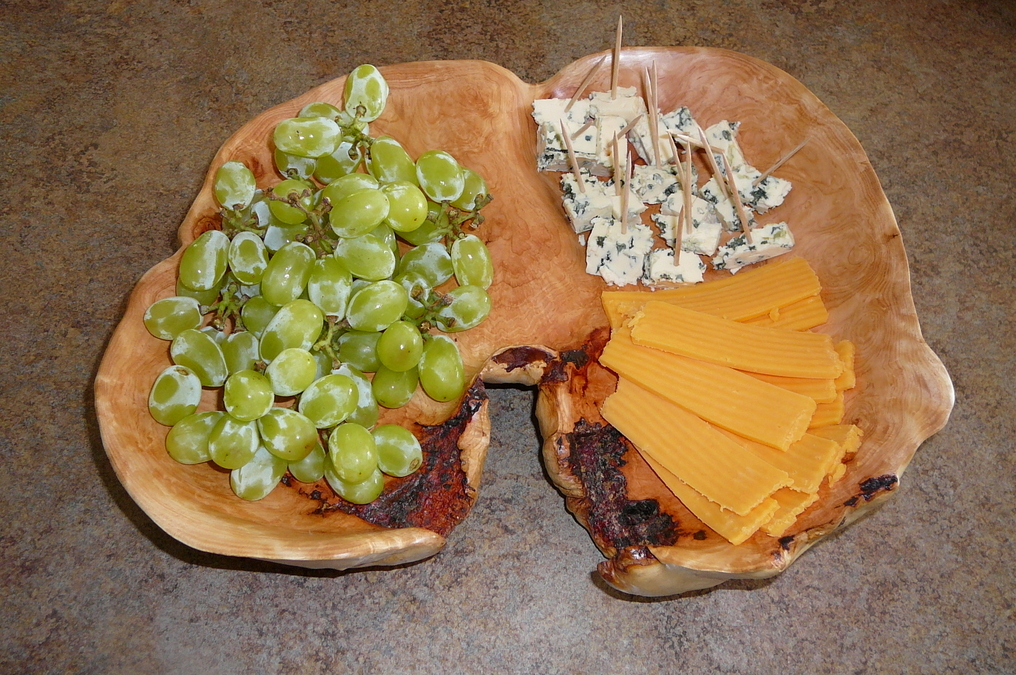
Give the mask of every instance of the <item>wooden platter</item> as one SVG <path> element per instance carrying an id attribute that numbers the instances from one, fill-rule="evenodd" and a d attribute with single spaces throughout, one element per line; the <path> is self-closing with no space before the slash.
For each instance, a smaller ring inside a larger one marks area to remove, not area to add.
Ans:
<path id="1" fill-rule="evenodd" d="M 817 541 L 879 504 L 892 491 L 920 443 L 945 425 L 953 403 L 953 388 L 944 367 L 923 340 L 911 295 L 906 255 L 894 216 L 864 151 L 849 131 L 813 94 L 786 73 L 751 57 L 715 49 L 644 48 L 622 50 L 621 86 L 638 86 L 640 73 L 655 61 L 659 73 L 661 109 L 687 104 L 703 127 L 723 119 L 742 122 L 739 138 L 748 159 L 765 167 L 807 136 L 809 144 L 777 172 L 795 185 L 786 202 L 770 215 L 790 223 L 798 243 L 793 254 L 805 257 L 819 275 L 831 320 L 821 330 L 856 344 L 858 386 L 848 395 L 846 419 L 863 427 L 866 441 L 844 476 L 781 540 L 759 534 L 735 548 L 703 527 L 663 486 L 624 441 L 609 477 L 579 464 L 579 438 L 602 423 L 596 407 L 613 387 L 613 376 L 594 362 L 607 323 L 598 299 L 604 283 L 584 273 L 584 250 L 563 217 L 556 175 L 535 171 L 535 126 L 529 113 L 534 98 L 569 97 L 600 54 L 580 59 L 543 84 L 528 85 L 497 65 L 474 61 L 411 63 L 381 69 L 391 88 L 388 107 L 370 133 L 394 135 L 414 157 L 427 149 L 443 149 L 485 177 L 494 196 L 480 231 L 495 261 L 492 314 L 479 328 L 455 335 L 468 368 L 478 379 L 466 400 L 456 405 L 414 402 L 384 419 L 406 424 L 433 441 L 432 462 L 415 488 L 420 508 L 393 518 L 383 510 L 342 510 L 327 494 L 293 483 L 252 504 L 232 496 L 226 474 L 208 465 L 183 466 L 170 459 L 162 446 L 167 430 L 150 418 L 145 405 L 152 380 L 169 362 L 167 343 L 151 338 L 140 321 L 147 305 L 172 293 L 180 252 L 150 270 L 139 282 L 106 351 L 95 384 L 97 414 L 107 455 L 126 490 L 158 525 L 185 544 L 207 552 L 337 569 L 403 563 L 435 555 L 476 498 L 489 437 L 483 382 L 516 382 L 540 386 L 538 406 L 547 470 L 606 558 L 599 571 L 609 584 L 636 595 L 668 595 L 714 585 L 730 578 L 765 577 L 778 573 Z M 227 140 L 214 158 L 203 187 L 178 232 L 183 247 L 218 221 L 210 187 L 215 170 L 226 160 L 242 160 L 255 171 L 261 186 L 282 180 L 273 173 L 270 138 L 274 125 L 313 101 L 341 102 L 344 79 L 338 78 L 258 116 Z M 627 488 L 628 522 L 668 515 L 674 530 L 663 539 L 637 527 L 625 534 L 598 527 L 600 515 L 612 507 L 597 500 L 596 481 L 621 476 Z M 440 493 L 455 482 L 459 491 L 434 500 L 419 499 L 420 494 Z M 606 90 L 609 67 L 589 89 Z M 205 408 L 216 404 L 213 392 L 206 392 Z"/>

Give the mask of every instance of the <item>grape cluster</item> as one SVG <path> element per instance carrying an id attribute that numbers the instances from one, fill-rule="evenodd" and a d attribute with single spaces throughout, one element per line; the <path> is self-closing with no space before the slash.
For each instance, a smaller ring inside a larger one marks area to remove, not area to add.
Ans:
<path id="1" fill-rule="evenodd" d="M 491 199 L 483 178 L 442 151 L 426 151 L 414 161 L 398 141 L 388 136 L 371 137 L 369 125 L 384 111 L 389 87 L 375 66 L 362 65 L 346 79 L 343 110 L 323 101 L 310 104 L 274 128 L 275 165 L 283 180 L 270 187 L 259 187 L 251 170 L 240 161 L 225 162 L 215 175 L 214 195 L 221 207 L 222 229 L 205 231 L 182 252 L 175 296 L 156 301 L 145 311 L 144 324 L 155 337 L 170 341 L 172 365 L 157 376 L 149 396 L 149 410 L 156 421 L 171 427 L 165 443 L 171 457 L 186 464 L 210 461 L 231 471 L 230 484 L 236 495 L 249 500 L 264 498 L 288 471 L 299 482 L 315 482 L 324 477 L 339 496 L 358 505 L 375 500 L 384 488 L 384 475 L 405 476 L 422 466 L 421 443 L 400 425 L 378 425 L 379 407 L 396 408 L 407 404 L 418 390 L 437 401 L 455 401 L 468 385 L 458 345 L 447 334 L 474 328 L 489 315 L 493 265 L 485 243 L 472 232 L 483 220 L 479 212 Z M 222 410 L 197 412 L 203 388 L 221 388 Z"/>

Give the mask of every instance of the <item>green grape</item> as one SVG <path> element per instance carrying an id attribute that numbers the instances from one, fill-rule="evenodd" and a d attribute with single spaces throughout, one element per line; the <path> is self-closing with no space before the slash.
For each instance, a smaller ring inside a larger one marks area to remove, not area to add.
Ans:
<path id="1" fill-rule="evenodd" d="M 255 296 L 246 301 L 241 310 L 241 318 L 247 330 L 254 334 L 259 339 L 280 308 L 266 301 L 263 296 Z"/>
<path id="2" fill-rule="evenodd" d="M 378 69 L 374 65 L 365 64 L 357 67 L 348 75 L 344 87 L 344 110 L 350 115 L 359 120 L 370 122 L 378 118 L 384 110 L 389 90 L 388 85 Z"/>
<path id="3" fill-rule="evenodd" d="M 354 174 L 363 159 L 363 153 L 357 144 L 344 138 L 332 154 L 317 158 L 314 173 L 314 177 L 323 184 L 328 185 L 347 175 Z"/>
<path id="4" fill-rule="evenodd" d="M 307 291 L 309 300 L 319 307 L 326 316 L 330 316 L 340 320 L 344 317 L 349 298 L 351 294 L 352 276 L 342 261 L 332 255 L 316 259 L 312 264 L 307 284 Z"/>
<path id="5" fill-rule="evenodd" d="M 174 296 L 159 300 L 150 305 L 145 312 L 143 318 L 144 325 L 153 336 L 165 340 L 171 340 L 182 331 L 188 329 L 195 329 L 200 326 L 202 317 L 198 300 L 190 297 L 180 296 Z"/>
<path id="6" fill-rule="evenodd" d="M 394 273 L 396 265 L 396 258 L 390 247 L 386 242 L 370 233 L 359 236 L 340 239 L 336 246 L 334 255 L 353 276 L 370 281 L 377 281 L 388 278 Z"/>
<path id="7" fill-rule="evenodd" d="M 219 387 L 223 385 L 227 375 L 227 368 L 221 349 L 214 339 L 207 334 L 195 329 L 187 329 L 178 334 L 173 340 L 170 346 L 170 354 L 173 361 L 176 365 L 184 366 L 198 377 L 203 387 Z"/>
<path id="8" fill-rule="evenodd" d="M 367 504 L 372 502 L 382 493 L 384 486 L 384 477 L 380 470 L 376 470 L 365 480 L 359 483 L 346 483 L 337 476 L 329 458 L 325 457 L 324 476 L 326 480 L 339 497 L 347 501 L 356 504 Z"/>
<path id="9" fill-rule="evenodd" d="M 345 375 L 333 373 L 316 380 L 304 390 L 300 398 L 298 410 L 309 419 L 318 428 L 329 428 L 343 421 L 355 410 L 357 402 L 356 386 L 351 378 Z"/>
<path id="10" fill-rule="evenodd" d="M 322 117 L 330 119 L 334 121 L 338 118 L 341 112 L 337 107 L 325 102 L 313 102 L 304 106 L 296 116 L 300 118 L 315 117 Z"/>
<path id="11" fill-rule="evenodd" d="M 200 402 L 202 386 L 197 375 L 184 366 L 176 365 L 165 369 L 155 379 L 149 398 L 149 411 L 153 418 L 162 425 L 171 426 L 195 412 Z"/>
<path id="12" fill-rule="evenodd" d="M 268 264 L 268 252 L 261 237 L 251 232 L 240 232 L 234 236 L 228 249 L 227 256 L 229 267 L 235 278 L 243 285 L 259 284 Z"/>
<path id="13" fill-rule="evenodd" d="M 253 370 L 259 358 L 259 340 L 250 330 L 231 333 L 219 344 L 227 367 L 227 373 L 231 375 L 242 370 Z"/>
<path id="14" fill-rule="evenodd" d="M 410 244 L 417 245 L 439 241 L 450 232 L 451 228 L 448 215 L 443 206 L 428 200 L 428 212 L 426 220 L 417 229 L 406 232 L 400 232 L 400 236 Z"/>
<path id="15" fill-rule="evenodd" d="M 387 196 L 381 190 L 374 188 L 368 188 L 351 193 L 332 203 L 332 208 L 329 214 L 329 220 L 332 230 L 340 237 L 355 237 L 368 233 L 388 217 L 390 207 Z"/>
<path id="16" fill-rule="evenodd" d="M 170 456 L 178 462 L 185 464 L 196 464 L 206 462 L 211 459 L 208 449 L 208 440 L 211 431 L 224 415 L 221 411 L 211 411 L 190 414 L 179 421 L 170 429 L 166 439 L 166 448 Z"/>
<path id="17" fill-rule="evenodd" d="M 487 199 L 489 195 L 485 181 L 479 174 L 467 168 L 462 167 L 462 171 L 464 183 L 463 191 L 459 197 L 451 201 L 451 205 L 463 211 L 474 211 L 477 199 L 483 201 Z"/>
<path id="18" fill-rule="evenodd" d="M 379 189 L 379 182 L 368 174 L 360 173 L 350 173 L 336 179 L 325 187 L 320 194 L 323 201 L 326 197 L 333 208 L 344 198 L 356 192 L 367 189 Z"/>
<path id="19" fill-rule="evenodd" d="M 450 202 L 460 198 L 464 188 L 464 177 L 460 166 L 453 156 L 446 152 L 438 150 L 432 150 L 422 154 L 417 158 L 416 167 L 418 183 L 429 198 L 436 202 Z"/>
<path id="20" fill-rule="evenodd" d="M 218 421 L 209 434 L 208 449 L 211 459 L 219 466 L 226 469 L 237 469 L 244 465 L 252 459 L 259 445 L 259 436 L 257 424 L 251 421 L 244 421 L 236 420 L 227 413 Z"/>
<path id="21" fill-rule="evenodd" d="M 399 274 L 392 279 L 399 283 L 405 288 L 409 297 L 407 307 L 403 314 L 410 319 L 417 319 L 423 316 L 426 312 L 427 308 L 425 304 L 432 289 L 418 276 L 414 274 Z"/>
<path id="22" fill-rule="evenodd" d="M 352 294 L 347 310 L 346 320 L 353 329 L 369 332 L 380 332 L 396 321 L 400 319 L 408 304 L 408 296 L 405 289 L 399 284 L 391 280 L 374 281 Z"/>
<path id="23" fill-rule="evenodd" d="M 181 284 L 194 291 L 206 291 L 217 287 L 226 272 L 227 266 L 227 254 L 230 241 L 224 233 L 218 230 L 208 230 L 202 234 L 188 246 L 181 257 L 178 277 Z"/>
<path id="24" fill-rule="evenodd" d="M 402 372 L 394 371 L 382 365 L 376 372 L 372 381 L 372 388 L 375 398 L 380 405 L 389 408 L 400 408 L 410 401 L 416 389 L 419 379 L 418 369 L 414 367 Z"/>
<path id="25" fill-rule="evenodd" d="M 423 460 L 422 450 L 420 442 L 408 429 L 396 424 L 387 424 L 376 427 L 372 433 L 375 441 L 378 457 L 378 467 L 383 473 L 397 477 L 402 477 L 412 473 L 422 466 Z"/>
<path id="26" fill-rule="evenodd" d="M 459 285 L 472 285 L 487 289 L 493 281 L 493 263 L 489 251 L 484 242 L 474 235 L 470 234 L 453 241 L 450 253 L 456 279 Z"/>
<path id="27" fill-rule="evenodd" d="M 308 245 L 298 242 L 290 242 L 275 253 L 269 261 L 261 280 L 262 296 L 271 304 L 281 306 L 300 297 L 305 288 L 311 272 L 311 266 L 316 257 L 314 251 Z"/>
<path id="28" fill-rule="evenodd" d="M 399 275 L 413 275 L 433 289 L 451 278 L 454 272 L 451 256 L 443 244 L 435 242 L 418 245 L 401 257 L 397 270 Z"/>
<path id="29" fill-rule="evenodd" d="M 254 175 L 243 163 L 236 161 L 230 161 L 225 163 L 217 170 L 213 187 L 213 193 L 219 204 L 227 208 L 236 209 L 246 208 L 253 200 L 257 187 Z"/>
<path id="30" fill-rule="evenodd" d="M 423 347 L 423 339 L 417 326 L 407 321 L 402 320 L 391 324 L 381 335 L 376 347 L 377 356 L 382 365 L 393 371 L 400 372 L 406 371 L 416 366 L 421 358 Z"/>
<path id="31" fill-rule="evenodd" d="M 262 360 L 269 362 L 285 349 L 293 347 L 308 350 L 315 344 L 323 329 L 324 316 L 322 311 L 309 300 L 297 299 L 283 306 L 272 319 L 261 337 L 260 354 Z"/>
<path id="32" fill-rule="evenodd" d="M 313 483 L 321 479 L 324 475 L 326 454 L 319 441 L 308 455 L 299 461 L 289 463 L 288 468 L 290 472 L 296 480 L 305 483 Z"/>
<path id="33" fill-rule="evenodd" d="M 266 368 L 265 373 L 275 394 L 279 396 L 293 396 L 303 391 L 314 381 L 317 373 L 317 362 L 308 350 L 297 348 L 287 348 L 278 354 Z"/>
<path id="34" fill-rule="evenodd" d="M 213 304 L 218 300 L 221 289 L 226 285 L 225 282 L 228 274 L 227 272 L 216 286 L 210 289 L 202 291 L 197 291 L 190 289 L 185 286 L 177 279 L 175 286 L 175 295 L 179 296 L 192 298 L 198 301 L 199 305 L 207 307 Z"/>
<path id="35" fill-rule="evenodd" d="M 381 332 L 365 332 L 354 330 L 348 330 L 339 337 L 339 346 L 338 357 L 341 362 L 349 364 L 363 372 L 375 372 L 381 365 L 378 359 L 376 349 Z"/>
<path id="36" fill-rule="evenodd" d="M 425 195 L 421 189 L 409 181 L 398 181 L 386 184 L 381 188 L 388 198 L 390 206 L 387 222 L 394 230 L 402 233 L 411 232 L 421 227 L 427 219 L 428 211 L 428 202 Z"/>
<path id="37" fill-rule="evenodd" d="M 370 432 L 364 427 L 355 423 L 345 423 L 336 427 L 328 437 L 328 453 L 334 472 L 343 482 L 353 484 L 367 480 L 377 469 L 377 454 L 374 439 Z"/>
<path id="38" fill-rule="evenodd" d="M 298 117 L 284 120 L 277 125 L 273 134 L 273 138 L 276 148 L 282 152 L 303 157 L 316 158 L 331 154 L 336 148 L 342 137 L 341 130 L 336 122 L 326 117 Z"/>
<path id="39" fill-rule="evenodd" d="M 269 225 L 266 229 L 264 237 L 265 246 L 272 253 L 276 252 L 282 248 L 287 244 L 300 241 L 306 236 L 309 231 L 309 223 L 303 223 L 295 225 L 284 224 L 277 221 L 277 224 Z"/>
<path id="40" fill-rule="evenodd" d="M 369 233 L 384 242 L 392 252 L 395 257 L 397 262 L 400 256 L 399 243 L 394 231 L 387 223 L 382 223 Z"/>
<path id="41" fill-rule="evenodd" d="M 257 420 L 257 426 L 264 446 L 276 456 L 287 461 L 299 461 L 308 455 L 319 442 L 317 430 L 313 423 L 305 416 L 298 412 L 287 408 L 273 407 L 267 414 Z"/>
<path id="42" fill-rule="evenodd" d="M 428 396 L 437 401 L 448 401 L 455 400 L 464 393 L 466 386 L 464 365 L 456 343 L 447 336 L 432 334 L 426 342 L 418 367 L 421 386 Z"/>
<path id="43" fill-rule="evenodd" d="M 356 408 L 348 417 L 346 421 L 356 423 L 366 428 L 370 428 L 376 424 L 379 414 L 378 404 L 373 394 L 371 383 L 359 370 L 347 364 L 342 364 L 333 372 L 348 376 L 353 382 L 356 388 L 357 399 Z"/>
<path id="44" fill-rule="evenodd" d="M 245 422 L 257 420 L 268 412 L 274 404 L 274 396 L 271 382 L 265 375 L 253 370 L 242 370 L 233 374 L 226 380 L 223 392 L 223 402 L 227 413 L 237 420 Z"/>
<path id="45" fill-rule="evenodd" d="M 316 168 L 316 159 L 285 153 L 277 149 L 274 152 L 274 163 L 277 170 L 284 178 L 293 179 L 309 180 L 315 174 Z"/>
<path id="46" fill-rule="evenodd" d="M 315 380 L 319 379 L 328 375 L 331 371 L 333 367 L 333 361 L 329 353 L 322 349 L 320 350 L 312 350 L 311 353 L 315 360 L 316 366 L 316 371 Z"/>
<path id="47" fill-rule="evenodd" d="M 307 212 L 314 208 L 313 187 L 307 182 L 297 179 L 286 179 L 277 184 L 272 190 L 272 194 L 279 199 L 271 199 L 268 203 L 272 215 L 281 222 L 290 225 L 296 225 L 304 222 L 307 218 Z M 296 199 L 296 205 L 288 203 L 290 199 Z"/>
<path id="48" fill-rule="evenodd" d="M 259 446 L 250 461 L 238 469 L 231 470 L 230 479 L 230 487 L 238 497 L 250 501 L 260 500 L 268 495 L 279 483 L 287 469 L 287 462 L 270 453 L 264 446 Z"/>
<path id="49" fill-rule="evenodd" d="M 367 162 L 367 167 L 370 173 L 382 184 L 405 181 L 415 185 L 417 180 L 415 163 L 400 143 L 396 140 L 388 136 L 380 136 L 374 140 L 370 147 Z"/>
<path id="50" fill-rule="evenodd" d="M 449 304 L 443 306 L 439 309 L 435 318 L 438 327 L 445 332 L 458 332 L 470 329 L 476 326 L 488 316 L 491 308 L 491 302 L 489 296 L 485 290 L 479 286 L 464 285 L 453 289 L 445 296 Z"/>

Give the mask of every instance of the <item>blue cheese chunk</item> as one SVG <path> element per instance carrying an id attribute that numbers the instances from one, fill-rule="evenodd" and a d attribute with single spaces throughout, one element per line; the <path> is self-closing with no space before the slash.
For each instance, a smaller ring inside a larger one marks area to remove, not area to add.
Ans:
<path id="1" fill-rule="evenodd" d="M 656 249 L 650 253 L 645 276 L 643 280 L 645 285 L 654 286 L 676 284 L 699 283 L 703 281 L 703 275 L 706 270 L 706 266 L 696 254 L 682 250 L 676 265 L 674 253 L 671 249 Z"/>
<path id="2" fill-rule="evenodd" d="M 648 118 L 644 116 L 639 120 L 628 134 L 628 138 L 632 143 L 638 155 L 648 164 L 654 163 L 654 153 L 651 149 L 652 143 L 652 132 Z M 674 162 L 674 155 L 667 128 L 662 116 L 658 120 L 658 142 L 657 146 L 660 157 L 656 164 L 668 164 Z"/>
<path id="3" fill-rule="evenodd" d="M 683 106 L 662 116 L 662 121 L 668 130 L 685 135 L 695 137 L 697 126 L 691 113 L 688 107 Z"/>
<path id="4" fill-rule="evenodd" d="M 537 168 L 541 171 L 570 171 L 571 167 L 565 142 L 561 134 L 561 126 L 560 122 L 548 122 L 540 125 L 537 134 Z M 580 167 L 589 167 L 597 163 L 597 150 L 598 146 L 595 125 L 590 126 L 580 134 L 574 136 L 585 124 L 565 121 L 566 133 L 573 135 L 572 144 L 576 159 Z"/>
<path id="5" fill-rule="evenodd" d="M 755 186 L 751 184 L 755 179 L 746 184 L 749 191 L 745 202 L 757 213 L 762 214 L 782 204 L 792 188 L 791 181 L 769 175 Z M 739 184 L 739 192 L 745 194 L 745 189 Z"/>
<path id="6" fill-rule="evenodd" d="M 561 176 L 562 201 L 565 211 L 576 233 L 581 233 L 592 229 L 592 218 L 613 217 L 615 210 L 615 201 L 618 205 L 616 209 L 620 211 L 620 199 L 609 185 L 584 172 L 583 177 L 584 192 L 579 190 L 578 183 L 573 173 L 569 172 Z"/>
<path id="7" fill-rule="evenodd" d="M 593 226 L 588 238 L 586 253 L 586 273 L 601 276 L 608 284 L 620 286 L 635 284 L 643 277 L 646 259 L 653 246 L 653 234 L 651 228 L 637 221 L 627 223 L 626 232 L 622 234 L 621 221 L 611 218 L 594 218 L 592 222 Z"/>
<path id="8" fill-rule="evenodd" d="M 596 116 L 610 116 L 621 117 L 625 119 L 625 124 L 629 123 L 642 113 L 646 112 L 646 104 L 642 97 L 638 95 L 636 87 L 618 87 L 616 98 L 611 98 L 611 92 L 593 92 L 588 99 L 591 113 Z"/>
<path id="9" fill-rule="evenodd" d="M 590 169 L 597 175 L 612 175 L 614 170 L 613 151 L 613 140 L 628 124 L 622 116 L 596 116 L 597 138 L 597 168 Z M 618 144 L 619 148 L 623 153 L 625 146 L 625 139 L 621 137 Z"/>
<path id="10" fill-rule="evenodd" d="M 704 199 L 711 203 L 718 217 L 728 231 L 740 231 L 742 227 L 735 205 L 726 195 L 724 189 L 720 187 L 717 177 L 714 176 L 700 188 L 700 193 Z M 750 210 L 745 210 L 749 221 L 749 228 L 755 227 L 756 222 Z M 737 189 L 740 193 L 740 184 Z"/>
<path id="11" fill-rule="evenodd" d="M 590 102 L 586 100 L 577 100 L 567 112 L 565 110 L 571 99 L 560 98 L 534 99 L 532 116 L 538 125 L 549 124 L 559 125 L 561 120 L 583 125 L 590 116 Z"/>
<path id="12" fill-rule="evenodd" d="M 698 255 L 714 256 L 719 244 L 723 229 L 718 220 L 713 215 L 712 220 L 708 220 L 711 210 L 706 202 L 705 207 L 709 212 L 705 219 L 697 218 L 693 208 L 692 232 L 682 232 L 681 249 Z M 669 246 L 673 247 L 675 239 L 675 233 L 678 227 L 685 227 L 684 217 L 659 213 L 651 217 L 660 229 L 661 236 Z"/>
<path id="13" fill-rule="evenodd" d="M 657 204 L 663 202 L 671 194 L 680 189 L 674 165 L 661 166 L 639 165 L 633 165 L 632 188 L 642 201 L 647 204 Z"/>
<path id="14" fill-rule="evenodd" d="M 743 153 L 737 141 L 737 133 L 740 123 L 732 123 L 725 120 L 721 121 L 707 128 L 704 133 L 710 145 L 723 153 L 732 169 L 737 170 L 746 163 Z M 715 158 L 719 167 L 723 170 L 723 160 L 718 154 Z"/>
<path id="15" fill-rule="evenodd" d="M 738 235 L 719 248 L 717 254 L 713 259 L 713 266 L 717 269 L 725 269 L 734 272 L 745 266 L 781 255 L 791 250 L 795 244 L 793 235 L 785 221 L 780 223 L 770 224 L 751 230 L 751 243 L 747 242 L 744 234 Z"/>

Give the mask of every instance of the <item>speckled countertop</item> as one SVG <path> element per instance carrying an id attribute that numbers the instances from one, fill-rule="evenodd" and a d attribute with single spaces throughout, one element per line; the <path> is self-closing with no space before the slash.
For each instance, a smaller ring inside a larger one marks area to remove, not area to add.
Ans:
<path id="1" fill-rule="evenodd" d="M 0 671 L 7 673 L 467 672 L 554 673 L 1016 673 L 1014 504 L 1016 500 L 1016 281 L 1016 204 L 1011 167 L 1016 163 L 1016 9 L 1004 0 L 641 2 L 211 2 L 29 2 L 4 2 L 0 42 L 0 284 L 5 312 L 0 367 Z M 531 389 L 492 391 L 493 437 L 478 504 L 436 558 L 395 570 L 313 572 L 199 553 L 164 535 L 120 487 L 101 446 L 91 393 L 98 362 L 137 279 L 176 249 L 176 231 L 219 144 L 253 115 L 368 61 L 380 65 L 427 59 L 482 59 L 502 65 L 530 83 L 544 80 L 578 57 L 610 47 L 618 11 L 625 12 L 627 45 L 696 45 L 729 48 L 769 61 L 802 81 L 852 130 L 868 153 L 899 221 L 910 262 L 914 296 L 924 336 L 953 376 L 957 401 L 948 426 L 921 446 L 896 494 L 881 510 L 807 553 L 784 574 L 766 582 L 736 582 L 673 600 L 632 599 L 609 590 L 591 572 L 602 558 L 542 472 Z"/>

